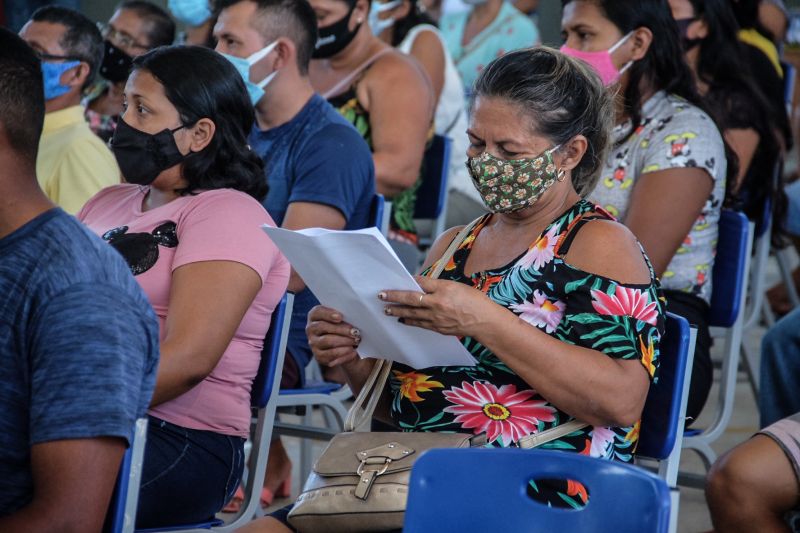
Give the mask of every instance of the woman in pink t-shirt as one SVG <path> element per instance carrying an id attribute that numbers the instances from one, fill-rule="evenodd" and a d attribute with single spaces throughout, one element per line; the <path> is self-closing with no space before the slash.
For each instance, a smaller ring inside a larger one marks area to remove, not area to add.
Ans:
<path id="1" fill-rule="evenodd" d="M 250 425 L 250 388 L 258 366 L 271 315 L 287 287 L 290 265 L 259 227 L 273 222 L 259 202 L 267 193 L 261 160 L 250 151 L 246 138 L 255 117 L 244 83 L 232 65 L 212 50 L 194 47 L 159 48 L 136 59 L 125 89 L 126 108 L 112 140 L 112 148 L 127 183 L 102 190 L 86 204 L 77 217 L 124 255 L 159 317 L 161 357 L 151 411 L 137 521 L 138 528 L 204 521 L 220 510 L 240 483 L 243 467 L 243 447 Z"/>

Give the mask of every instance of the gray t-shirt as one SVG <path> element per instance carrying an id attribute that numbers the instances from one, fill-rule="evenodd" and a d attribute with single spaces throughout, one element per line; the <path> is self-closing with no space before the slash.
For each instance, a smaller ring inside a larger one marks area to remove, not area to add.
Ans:
<path id="1" fill-rule="evenodd" d="M 716 125 L 708 115 L 682 98 L 660 91 L 647 100 L 642 109 L 642 122 L 632 134 L 630 121 L 615 127 L 612 136 L 614 144 L 601 171 L 600 180 L 589 198 L 624 222 L 637 178 L 646 173 L 673 168 L 695 167 L 705 169 L 714 182 L 711 194 L 703 207 L 700 215 L 661 277 L 662 288 L 690 293 L 709 302 L 711 294 L 711 275 L 716 247 L 721 206 L 724 199 L 727 163 L 722 138 Z"/>
<path id="2" fill-rule="evenodd" d="M 33 445 L 58 440 L 113 436 L 130 440 L 135 419 L 144 416 L 154 388 L 158 359 L 158 322 L 146 298 L 119 254 L 60 209 L 52 209 L 0 240 L 0 516 L 11 514 L 30 502 L 33 492 L 30 449 Z"/>

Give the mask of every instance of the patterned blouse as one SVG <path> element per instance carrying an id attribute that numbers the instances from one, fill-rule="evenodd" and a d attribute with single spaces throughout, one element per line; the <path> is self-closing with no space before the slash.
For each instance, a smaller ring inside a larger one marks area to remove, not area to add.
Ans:
<path id="1" fill-rule="evenodd" d="M 660 91 L 649 98 L 642 107 L 642 122 L 633 132 L 631 121 L 616 126 L 613 131 L 614 145 L 601 172 L 601 177 L 594 191 L 588 197 L 620 220 L 625 220 L 636 182 L 643 174 L 677 168 L 699 168 L 705 170 L 713 181 L 712 190 L 695 223 L 668 265 L 661 278 L 662 288 L 689 293 L 709 303 L 711 294 L 711 277 L 718 233 L 718 223 L 725 194 L 727 164 L 722 138 L 715 124 L 708 115 L 682 98 Z"/>
<path id="2" fill-rule="evenodd" d="M 657 379 L 660 340 L 664 326 L 663 300 L 651 267 L 651 281 L 646 284 L 622 284 L 602 276 L 586 272 L 566 262 L 564 258 L 575 235 L 582 225 L 592 219 L 614 219 L 608 213 L 582 199 L 546 227 L 525 253 L 505 266 L 467 276 L 463 269 L 476 238 L 493 215 L 486 215 L 463 241 L 439 278 L 473 286 L 541 331 L 564 342 L 600 351 L 613 358 L 639 360 L 653 380 Z M 470 336 L 461 341 L 477 361 L 475 367 L 434 367 L 416 370 L 399 364 L 394 365 L 390 388 L 392 400 L 391 414 L 394 424 L 404 431 L 449 431 L 479 434 L 485 433 L 490 446 L 501 447 L 512 446 L 522 437 L 566 423 L 574 418 L 541 396 L 498 357 Z M 637 442 L 639 427 L 638 421 L 633 427 L 587 427 L 544 445 L 542 449 L 558 449 L 631 463 Z M 579 484 L 565 482 L 546 494 L 547 501 L 557 505 L 582 505 L 586 493 L 578 490 Z"/>

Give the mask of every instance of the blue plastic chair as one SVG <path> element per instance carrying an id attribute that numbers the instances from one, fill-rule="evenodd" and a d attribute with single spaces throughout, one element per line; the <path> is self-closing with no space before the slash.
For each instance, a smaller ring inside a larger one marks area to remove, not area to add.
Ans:
<path id="1" fill-rule="evenodd" d="M 718 403 L 714 420 L 708 428 L 701 430 L 693 428 L 687 431 L 683 444 L 684 448 L 692 449 L 700 455 L 707 470 L 716 459 L 716 454 L 710 445 L 723 434 L 730 420 L 732 413 L 741 348 L 745 303 L 753 237 L 753 225 L 742 213 L 724 209 L 720 219 L 718 241 L 712 276 L 713 285 L 710 309 L 710 323 L 713 337 L 724 339 L 724 345 Z"/>
<path id="2" fill-rule="evenodd" d="M 124 454 L 103 528 L 103 533 L 130 533 L 134 531 L 141 475 L 141 466 L 145 448 L 148 422 L 147 418 L 141 418 L 136 421 L 130 444 Z M 134 465 L 139 465 L 135 469 Z"/>
<path id="3" fill-rule="evenodd" d="M 670 503 L 669 491 L 665 482 L 649 472 L 634 466 L 561 451 L 474 448 L 470 449 L 434 449 L 423 454 L 413 466 L 403 533 L 417 533 L 434 531 L 483 532 L 500 530 L 532 532 L 587 531 L 667 533 Z M 550 508 L 531 499 L 526 491 L 530 479 L 572 479 L 581 482 L 588 489 L 589 501 L 582 510 Z"/>
<path id="4" fill-rule="evenodd" d="M 767 266 L 771 250 L 772 230 L 772 201 L 771 196 L 766 197 L 762 211 L 761 217 L 755 221 L 754 230 L 753 255 L 751 260 L 747 302 L 744 311 L 743 328 L 743 338 L 751 330 L 759 325 L 759 320 L 763 314 L 769 323 L 772 316 L 771 310 L 765 299 Z M 748 349 L 747 344 L 743 342 L 741 348 L 741 362 L 747 375 L 756 404 L 758 404 L 759 373 L 757 355 Z M 774 187 L 781 183 L 782 161 L 777 161 L 774 167 L 772 178 Z"/>
<path id="5" fill-rule="evenodd" d="M 660 345 L 660 361 L 658 381 L 651 385 L 642 415 L 639 440 L 636 455 L 637 464 L 642 464 L 642 459 L 657 462 L 658 476 L 666 482 L 671 494 L 671 506 L 670 531 L 676 531 L 679 506 L 679 493 L 677 485 L 686 409 L 693 358 L 696 332 L 683 317 L 667 312 L 665 332 Z"/>
<path id="6" fill-rule="evenodd" d="M 247 462 L 246 479 L 244 483 L 244 499 L 240 513 L 234 520 L 225 525 L 223 521 L 215 518 L 205 522 L 160 528 L 138 529 L 136 533 L 146 533 L 208 529 L 223 532 L 234 531 L 253 519 L 260 506 L 260 495 L 266 470 L 269 448 L 272 436 L 278 392 L 288 336 L 291 312 L 293 305 L 294 295 L 287 293 L 281 300 L 274 311 L 265 342 L 259 367 L 251 389 L 251 407 L 257 411 L 251 449 Z"/>
<path id="7" fill-rule="evenodd" d="M 413 219 L 424 219 L 433 221 L 432 233 L 428 236 L 420 236 L 420 246 L 429 246 L 444 230 L 448 189 L 448 179 L 452 140 L 448 137 L 440 135 L 434 135 L 433 139 L 424 156 L 423 164 L 422 181 L 416 193 L 416 201 Z"/>
<path id="8" fill-rule="evenodd" d="M 388 230 L 390 218 L 390 213 L 386 208 L 386 202 L 384 196 L 381 194 L 376 194 L 373 200 L 370 211 L 370 226 L 374 226 L 378 228 L 384 236 L 388 235 Z"/>

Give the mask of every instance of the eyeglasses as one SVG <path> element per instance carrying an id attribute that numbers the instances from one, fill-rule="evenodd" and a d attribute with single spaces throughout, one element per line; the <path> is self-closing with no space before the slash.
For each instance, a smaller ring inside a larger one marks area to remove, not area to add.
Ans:
<path id="1" fill-rule="evenodd" d="M 139 48 L 148 51 L 149 47 L 136 41 L 133 37 L 126 33 L 121 32 L 117 30 L 110 25 L 106 24 L 98 23 L 98 26 L 104 39 L 110 40 L 111 41 L 121 48 Z"/>

